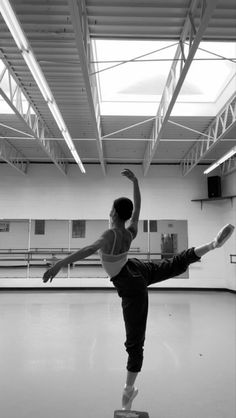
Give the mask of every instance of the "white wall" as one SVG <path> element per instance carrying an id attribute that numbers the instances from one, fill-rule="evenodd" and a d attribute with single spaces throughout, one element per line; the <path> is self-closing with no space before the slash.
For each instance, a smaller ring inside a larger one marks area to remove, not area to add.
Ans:
<path id="1" fill-rule="evenodd" d="M 31 222 L 30 246 L 30 248 L 57 248 L 61 247 L 68 248 L 69 236 L 69 228 L 68 221 L 62 220 L 45 220 L 45 235 L 35 235 L 35 222 L 33 219 Z"/>
<path id="2" fill-rule="evenodd" d="M 229 254 L 234 254 L 233 260 L 236 262 L 236 232 L 230 241 L 226 242 L 226 243 L 222 249 L 224 252 L 226 260 L 225 270 L 224 270 L 226 285 L 227 288 L 236 291 L 236 264 L 230 264 L 230 259 Z M 226 176 L 222 178 L 222 187 L 224 191 L 224 195 L 236 195 L 236 171 L 230 175 Z M 225 204 L 225 209 L 223 215 L 224 223 L 230 223 L 236 226 L 236 198 L 234 198 L 231 204 L 229 200 L 226 206 Z"/>
<path id="3" fill-rule="evenodd" d="M 120 196 L 127 196 L 132 198 L 132 186 L 128 179 L 121 176 L 120 171 L 125 167 L 120 165 L 108 166 L 106 178 L 98 165 L 87 165 L 87 175 L 82 174 L 77 166 L 70 166 L 68 176 L 63 176 L 54 165 L 31 165 L 27 176 L 23 176 L 7 165 L 3 164 L 0 167 L 0 218 L 63 219 L 104 219 L 108 217 L 113 200 Z M 129 166 L 139 177 L 142 196 L 142 206 L 140 219 L 179 219 L 188 221 L 188 238 L 189 246 L 196 246 L 210 241 L 224 224 L 230 222 L 235 223 L 236 199 L 233 200 L 233 207 L 229 200 L 204 203 L 202 210 L 199 202 L 191 202 L 192 198 L 207 197 L 207 182 L 201 166 L 196 167 L 191 173 L 183 178 L 179 166 L 151 166 L 147 176 L 143 177 L 141 166 Z M 173 279 L 161 283 L 161 287 L 225 287 L 234 288 L 236 274 L 234 264 L 229 264 L 229 253 L 236 254 L 236 240 L 235 235 L 224 247 L 208 254 L 203 258 L 201 263 L 193 264 L 190 268 L 190 279 Z M 235 194 L 236 174 L 234 173 L 225 178 L 222 185 L 223 194 Z M 76 286 L 76 278 L 69 281 L 63 281 L 61 285 Z M 54 281 L 50 286 L 60 286 L 60 279 Z M 34 286 L 41 285 L 41 280 L 34 280 Z M 92 284 L 99 287 L 99 278 Z M 78 285 L 88 285 L 81 280 Z M 100 284 L 104 287 L 104 280 Z"/>
<path id="4" fill-rule="evenodd" d="M 9 249 L 9 248 L 17 250 L 24 250 L 28 248 L 29 234 L 29 224 L 28 220 L 20 220 L 22 221 L 14 220 L 10 220 L 9 225 L 10 223 L 9 232 L 1 232 L 0 235 L 0 250 Z M 1 214 L 1 210 L 0 208 L 0 212 Z"/>

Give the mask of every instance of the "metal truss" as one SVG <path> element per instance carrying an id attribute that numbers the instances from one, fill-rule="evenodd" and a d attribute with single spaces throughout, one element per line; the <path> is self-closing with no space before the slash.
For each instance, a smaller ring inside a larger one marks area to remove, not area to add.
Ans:
<path id="1" fill-rule="evenodd" d="M 101 137 L 102 140 L 106 139 L 104 138 L 109 138 L 111 136 L 124 131 L 129 130 L 133 128 L 149 122 L 155 119 L 155 117 L 151 117 L 153 118 L 146 119 L 142 121 L 129 126 L 112 132 L 108 134 Z M 146 140 L 148 140 L 147 138 Z M 128 141 L 128 138 L 127 139 Z"/>
<path id="2" fill-rule="evenodd" d="M 6 162 L 11 166 L 17 170 L 22 174 L 25 175 L 27 172 L 28 166 L 28 162 L 26 157 L 18 150 L 10 144 L 2 137 L 0 135 L 0 159 L 4 160 Z"/>
<path id="3" fill-rule="evenodd" d="M 144 175 L 146 175 L 150 166 L 161 137 L 162 137 L 167 122 L 182 86 L 188 71 L 203 35 L 207 27 L 212 14 L 216 6 L 217 0 L 205 1 L 207 0 L 192 0 L 179 42 L 163 93 L 151 134 L 152 141 L 148 143 L 145 153 L 143 163 Z M 196 17 L 199 21 L 199 24 L 197 28 L 195 23 Z M 199 9 L 201 10 L 200 17 L 199 16 Z"/>
<path id="4" fill-rule="evenodd" d="M 90 74 L 94 71 L 94 64 L 92 64 L 94 58 L 92 53 L 91 42 L 90 38 L 85 4 L 83 0 L 68 0 L 72 22 L 75 34 L 75 38 L 78 51 L 79 52 L 80 62 L 85 84 L 88 101 L 91 113 L 91 119 L 95 132 L 99 159 L 105 176 L 106 172 L 106 167 L 103 152 L 103 145 L 101 139 L 100 111 L 99 98 L 95 77 L 90 78 Z"/>
<path id="5" fill-rule="evenodd" d="M 40 145 L 61 172 L 65 175 L 67 171 L 67 163 L 64 162 L 65 156 L 58 144 L 49 141 L 45 138 L 45 134 L 48 130 L 46 126 L 30 101 L 27 97 L 15 75 L 7 63 L 4 57 L 0 53 L 0 59 L 2 60 L 4 67 L 0 76 L 0 94 L 32 136 L 32 140 L 37 140 Z M 4 154 L 8 156 L 7 162 L 19 170 L 19 165 L 17 165 L 14 155 L 14 151 L 10 152 L 9 143 L 4 147 L 9 151 Z M 19 152 L 19 158 L 21 158 Z"/>
<path id="6" fill-rule="evenodd" d="M 184 175 L 188 174 L 207 153 L 213 149 L 216 145 L 227 133 L 236 123 L 236 94 L 234 94 L 215 118 L 205 132 L 196 142 L 185 156 L 181 162 L 183 176 Z M 228 162 L 224 164 L 224 168 L 223 170 L 225 175 L 231 169 L 234 164 L 232 156 L 232 160 L 229 164 Z M 207 134 L 208 139 L 205 138 Z"/>
<path id="7" fill-rule="evenodd" d="M 231 173 L 236 170 L 236 159 L 235 155 L 224 162 L 221 166 L 221 176 L 225 176 Z"/>

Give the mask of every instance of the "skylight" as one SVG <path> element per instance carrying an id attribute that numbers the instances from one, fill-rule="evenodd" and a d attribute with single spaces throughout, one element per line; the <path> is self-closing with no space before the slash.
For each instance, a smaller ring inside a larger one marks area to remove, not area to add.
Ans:
<path id="1" fill-rule="evenodd" d="M 99 90 L 101 114 L 134 115 L 155 115 L 157 111 L 177 47 L 177 42 L 120 40 L 94 40 L 93 44 L 95 60 L 95 71 Z M 195 56 L 178 97 L 173 111 L 180 115 L 185 113 L 187 107 L 191 106 L 193 114 L 206 114 L 206 110 L 215 115 L 217 103 L 222 93 L 228 85 L 229 94 L 233 92 L 230 83 L 235 83 L 236 71 L 236 61 L 224 60 L 219 57 L 236 58 L 236 47 L 235 43 L 202 42 Z M 129 61 L 137 57 L 136 61 Z"/>

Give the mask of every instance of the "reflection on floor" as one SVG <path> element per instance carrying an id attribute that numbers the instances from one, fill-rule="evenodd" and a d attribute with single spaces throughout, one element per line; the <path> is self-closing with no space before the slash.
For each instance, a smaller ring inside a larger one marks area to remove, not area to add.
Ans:
<path id="1" fill-rule="evenodd" d="M 0 291 L 0 417 L 8 418 L 113 418 L 114 409 L 120 409 L 121 393 L 125 378 L 126 354 L 123 344 L 125 337 L 120 302 L 115 292 L 89 291 L 22 291 Z M 236 344 L 236 300 L 234 294 L 221 292 L 197 292 L 151 291 L 150 296 L 149 318 L 146 338 L 144 363 L 142 372 L 137 379 L 139 394 L 134 403 L 134 409 L 148 411 L 151 418 L 236 418 L 235 396 L 236 390 L 235 360 Z"/>

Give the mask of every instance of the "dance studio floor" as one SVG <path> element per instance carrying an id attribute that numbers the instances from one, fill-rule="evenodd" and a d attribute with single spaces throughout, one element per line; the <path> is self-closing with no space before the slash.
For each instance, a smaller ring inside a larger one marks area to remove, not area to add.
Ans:
<path id="1" fill-rule="evenodd" d="M 121 392 L 125 380 L 126 353 L 123 345 L 125 336 L 119 298 L 114 291 L 0 291 L 0 418 L 113 418 L 114 410 L 121 408 Z M 236 368 L 235 356 L 236 348 L 236 299 L 234 294 L 225 292 L 175 291 L 151 291 L 149 314 L 143 369 L 137 380 L 139 394 L 133 404 L 133 409 L 148 411 L 151 418 L 235 418 Z"/>

